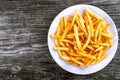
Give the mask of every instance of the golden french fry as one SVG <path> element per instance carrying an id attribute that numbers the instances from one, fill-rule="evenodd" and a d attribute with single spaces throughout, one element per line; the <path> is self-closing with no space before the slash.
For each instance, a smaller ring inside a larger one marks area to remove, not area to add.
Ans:
<path id="1" fill-rule="evenodd" d="M 78 48 L 81 49 L 81 46 L 78 34 L 78 29 L 76 25 L 74 25 L 74 31 L 75 37 L 77 44 Z"/>
<path id="2" fill-rule="evenodd" d="M 98 43 L 98 45 L 103 46 L 110 46 L 112 44 L 106 43 Z"/>
<path id="3" fill-rule="evenodd" d="M 91 38 L 90 35 L 89 35 L 87 40 L 84 46 L 83 45 L 83 50 L 86 48 L 89 43 Z"/>
<path id="4" fill-rule="evenodd" d="M 99 31 L 99 29 L 102 25 L 102 21 L 99 22 L 101 23 L 99 23 L 95 32 L 95 43 L 97 43 L 97 39 Z"/>
<path id="5" fill-rule="evenodd" d="M 87 48 L 92 49 L 90 50 L 94 50 L 94 48 L 93 47 L 88 45 Z"/>
<path id="6" fill-rule="evenodd" d="M 88 22 L 88 24 L 90 28 L 90 34 L 91 32 L 90 36 L 93 37 L 94 36 L 93 29 L 93 25 L 92 20 L 89 14 L 87 12 L 84 14 L 86 14 Z"/>
<path id="7" fill-rule="evenodd" d="M 60 29 L 60 23 L 59 23 L 56 34 L 55 35 L 59 36 L 61 32 Z"/>
<path id="8" fill-rule="evenodd" d="M 65 61 L 69 64 L 71 64 L 75 66 L 81 66 L 75 62 L 74 62 L 71 60 L 70 60 Z"/>
<path id="9" fill-rule="evenodd" d="M 69 50 L 69 48 L 63 47 L 54 47 L 55 50 Z"/>
<path id="10" fill-rule="evenodd" d="M 66 28 L 63 33 L 60 40 L 62 41 L 65 37 L 69 29 L 68 25 L 69 27 L 70 25 L 70 23 L 68 23 Z"/>
<path id="11" fill-rule="evenodd" d="M 101 17 L 100 17 L 88 9 L 86 9 L 86 13 L 87 12 L 93 17 L 97 19 L 101 19 Z"/>
<path id="12" fill-rule="evenodd" d="M 101 59 L 102 55 L 104 54 L 102 49 L 98 54 L 98 55 L 97 59 Z"/>
<path id="13" fill-rule="evenodd" d="M 52 34 L 50 36 L 55 39 L 59 39 L 61 37 L 59 36 Z"/>
<path id="14" fill-rule="evenodd" d="M 69 27 L 69 30 L 71 30 L 74 25 L 75 21 L 77 17 L 77 14 L 75 10 L 74 14 L 71 24 Z"/>
<path id="15" fill-rule="evenodd" d="M 63 19 L 64 25 L 64 29 L 66 29 L 67 24 L 67 20 L 64 16 Z"/>
<path id="16" fill-rule="evenodd" d="M 101 46 L 95 50 L 95 52 L 99 51 L 104 48 L 103 47 L 103 46 Z"/>
<path id="17" fill-rule="evenodd" d="M 73 45 L 74 45 L 74 42 L 70 41 L 71 40 L 64 39 L 63 42 L 65 43 L 69 43 Z"/>
<path id="18" fill-rule="evenodd" d="M 113 36 L 107 33 L 102 32 L 101 35 L 108 38 L 113 38 Z"/>

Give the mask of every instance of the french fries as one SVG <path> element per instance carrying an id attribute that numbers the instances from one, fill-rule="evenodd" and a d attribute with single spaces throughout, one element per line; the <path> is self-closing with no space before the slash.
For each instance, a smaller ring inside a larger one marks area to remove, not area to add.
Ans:
<path id="1" fill-rule="evenodd" d="M 93 65 L 97 64 L 108 56 L 109 55 L 105 52 L 112 46 L 112 43 L 113 35 L 111 35 L 108 29 L 110 25 L 107 23 L 105 23 L 104 19 L 97 15 L 93 12 L 88 9 L 86 9 L 82 16 L 76 9 L 73 16 L 72 14 L 69 18 L 62 17 L 58 26 L 56 33 L 49 35 L 54 39 L 56 46 L 54 46 L 54 49 L 57 50 L 60 57 L 62 59 L 67 63 L 76 66 L 82 66 L 84 68 L 88 67 L 89 65 Z"/>

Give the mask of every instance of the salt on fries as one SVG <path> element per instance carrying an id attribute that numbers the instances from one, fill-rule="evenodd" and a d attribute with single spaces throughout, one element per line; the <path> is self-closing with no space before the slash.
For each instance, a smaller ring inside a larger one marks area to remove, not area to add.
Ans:
<path id="1" fill-rule="evenodd" d="M 109 29 L 109 24 L 107 24 L 105 23 L 103 18 L 100 17 L 88 9 L 86 9 L 83 14 L 83 16 L 76 10 L 74 11 L 74 15 L 73 15 L 68 18 L 62 17 L 58 26 L 57 30 L 55 34 L 51 34 L 51 36 L 55 41 L 56 47 L 55 45 L 54 49 L 57 50 L 60 57 L 62 59 L 69 64 L 71 64 L 75 66 L 83 66 L 81 67 L 85 68 L 92 64 L 94 65 L 98 63 L 102 60 L 106 58 L 109 55 L 105 52 L 112 46 L 112 42 L 111 41 L 113 37 L 109 32 L 108 27 Z"/>

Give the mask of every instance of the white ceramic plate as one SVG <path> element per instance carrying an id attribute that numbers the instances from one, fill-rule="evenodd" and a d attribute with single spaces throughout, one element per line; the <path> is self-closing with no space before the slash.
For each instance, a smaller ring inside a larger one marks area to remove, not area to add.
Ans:
<path id="1" fill-rule="evenodd" d="M 83 75 L 94 73 L 102 69 L 110 63 L 114 56 L 116 52 L 118 44 L 118 33 L 115 25 L 113 21 L 109 15 L 108 15 L 102 10 L 94 6 L 90 5 L 80 4 L 81 5 L 77 5 L 69 7 L 64 10 L 57 15 L 50 26 L 50 28 L 48 34 L 48 45 L 50 52 L 51 55 L 57 64 L 65 70 L 72 73 L 76 74 Z M 64 61 L 61 59 L 60 59 L 58 54 L 57 51 L 56 52 L 53 48 L 55 45 L 54 41 L 50 36 L 50 34 L 54 34 L 56 32 L 57 26 L 59 22 L 61 17 L 65 16 L 66 17 L 70 17 L 68 16 L 73 15 L 75 9 L 76 10 L 77 10 L 82 14 L 85 9 L 89 8 L 87 9 L 89 9 L 101 17 L 104 18 L 105 22 L 110 24 L 109 31 L 110 29 L 110 31 L 114 36 L 113 41 L 112 39 L 113 46 L 107 51 L 108 55 L 108 57 L 96 65 L 92 65 L 87 68 L 83 69 L 80 68 L 82 67 L 76 67 L 68 64 Z"/>

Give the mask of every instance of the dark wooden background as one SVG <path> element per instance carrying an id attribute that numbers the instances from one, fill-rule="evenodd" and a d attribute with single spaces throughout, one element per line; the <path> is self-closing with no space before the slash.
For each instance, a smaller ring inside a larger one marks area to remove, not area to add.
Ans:
<path id="1" fill-rule="evenodd" d="M 68 7 L 77 4 L 90 4 L 98 7 L 102 9 L 111 16 L 115 23 L 116 24 L 119 35 L 120 37 L 120 0 L 0 0 L 0 80 L 120 80 L 120 45 L 118 45 L 117 53 L 116 54 L 114 58 L 110 64 L 102 70 L 96 73 L 90 75 L 82 76 L 69 73 L 59 67 L 52 58 L 49 52 L 47 42 L 47 36 L 49 27 L 52 21 L 59 12 Z"/>

